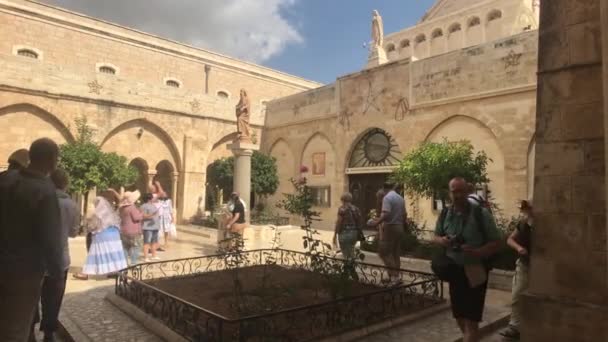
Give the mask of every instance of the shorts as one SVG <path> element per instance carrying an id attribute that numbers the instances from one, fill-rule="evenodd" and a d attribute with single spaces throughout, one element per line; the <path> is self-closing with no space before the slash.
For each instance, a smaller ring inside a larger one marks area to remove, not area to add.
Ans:
<path id="1" fill-rule="evenodd" d="M 144 230 L 143 232 L 143 236 L 144 244 L 149 244 L 158 243 L 158 239 L 159 231 L 157 230 Z"/>
<path id="2" fill-rule="evenodd" d="M 453 317 L 457 319 L 466 319 L 473 322 L 481 322 L 482 320 L 484 306 L 487 286 L 487 282 L 477 287 L 473 288 L 470 287 L 463 266 L 455 266 L 454 278 L 449 284 L 450 299 Z"/>

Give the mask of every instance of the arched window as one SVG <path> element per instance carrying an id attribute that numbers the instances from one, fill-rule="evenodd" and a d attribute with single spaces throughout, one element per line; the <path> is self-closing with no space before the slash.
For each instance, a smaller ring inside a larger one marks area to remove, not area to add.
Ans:
<path id="1" fill-rule="evenodd" d="M 432 37 L 433 39 L 438 38 L 443 36 L 443 32 L 442 29 L 439 28 L 435 29 L 432 33 Z"/>
<path id="2" fill-rule="evenodd" d="M 426 41 L 426 36 L 423 34 L 419 34 L 416 38 L 415 40 L 417 44 L 419 44 Z"/>
<path id="3" fill-rule="evenodd" d="M 392 52 L 395 51 L 395 44 L 391 43 L 390 42 L 387 46 L 387 48 L 386 48 L 388 52 Z"/>
<path id="4" fill-rule="evenodd" d="M 408 39 L 406 39 L 401 41 L 400 46 L 401 48 L 405 48 L 410 47 L 410 40 Z"/>
<path id="5" fill-rule="evenodd" d="M 468 27 L 474 27 L 480 25 L 481 22 L 479 17 L 473 17 L 469 19 L 468 23 Z"/>
<path id="6" fill-rule="evenodd" d="M 116 73 L 116 69 L 112 67 L 108 66 L 100 66 L 98 70 L 99 70 L 100 73 L 108 74 L 113 75 L 117 74 Z"/>
<path id="7" fill-rule="evenodd" d="M 495 9 L 491 11 L 490 11 L 487 16 L 487 21 L 489 22 L 495 20 L 501 19 L 502 17 L 502 12 L 499 10 Z"/>
<path id="8" fill-rule="evenodd" d="M 230 95 L 229 96 L 228 92 L 224 91 L 218 91 L 217 94 L 218 97 L 222 99 L 229 99 Z"/>
<path id="9" fill-rule="evenodd" d="M 17 55 L 25 57 L 34 59 L 38 59 L 39 57 L 38 53 L 30 49 L 28 49 L 22 48 L 24 49 L 20 49 L 17 51 Z"/>
<path id="10" fill-rule="evenodd" d="M 449 27 L 448 31 L 450 34 L 453 33 L 460 31 L 461 31 L 461 27 L 460 23 L 454 23 Z"/>
<path id="11" fill-rule="evenodd" d="M 180 84 L 178 81 L 174 80 L 170 79 L 172 80 L 167 80 L 165 83 L 167 86 L 175 88 L 180 88 L 181 85 Z"/>

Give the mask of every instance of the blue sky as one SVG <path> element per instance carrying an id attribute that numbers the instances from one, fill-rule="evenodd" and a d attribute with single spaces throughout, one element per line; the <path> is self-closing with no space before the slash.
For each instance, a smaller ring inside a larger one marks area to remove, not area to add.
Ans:
<path id="1" fill-rule="evenodd" d="M 378 9 L 383 17 L 386 34 L 414 25 L 432 5 L 436 0 L 41 0 L 47 3 L 164 37 L 260 64 L 306 78 L 324 83 L 332 83 L 336 77 L 359 70 L 366 64 L 367 52 L 362 43 L 370 40 L 371 13 L 373 9 Z"/>
<path id="2" fill-rule="evenodd" d="M 285 12 L 285 17 L 297 27 L 303 39 L 302 43 L 289 45 L 280 53 L 263 62 L 264 65 L 299 76 L 324 83 L 332 83 L 336 77 L 361 70 L 367 59 L 367 50 L 363 48 L 363 43 L 370 40 L 370 33 L 371 13 L 373 9 L 378 9 L 383 18 L 385 34 L 395 32 L 415 24 L 433 4 L 435 0 L 301 0 Z"/>

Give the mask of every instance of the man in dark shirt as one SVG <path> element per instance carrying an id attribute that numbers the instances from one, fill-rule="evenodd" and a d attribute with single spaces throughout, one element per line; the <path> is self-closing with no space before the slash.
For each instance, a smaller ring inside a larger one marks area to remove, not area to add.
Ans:
<path id="1" fill-rule="evenodd" d="M 55 189 L 48 176 L 56 167 L 59 150 L 57 145 L 50 139 L 44 138 L 34 141 L 29 149 L 30 164 L 24 171 L 3 173 L 0 178 L 0 341 L 27 341 L 41 291 L 41 283 L 45 272 L 51 277 L 60 277 L 64 272 L 64 243 L 62 239 L 60 211 Z"/>
<path id="2" fill-rule="evenodd" d="M 232 233 L 234 233 L 242 235 L 246 225 L 245 208 L 242 201 L 240 199 L 238 193 L 234 192 L 231 196 L 231 200 L 232 200 L 234 204 L 234 208 L 232 211 L 232 217 L 226 226 L 228 230 Z"/>
<path id="3" fill-rule="evenodd" d="M 512 294 L 512 312 L 509 325 L 505 330 L 501 332 L 502 336 L 512 339 L 520 339 L 520 333 L 519 327 L 521 322 L 522 312 L 522 304 L 521 295 L 528 287 L 529 259 L 530 256 L 531 234 L 533 227 L 533 209 L 530 201 L 522 200 L 519 207 L 521 212 L 521 216 L 516 229 L 508 238 L 507 243 L 510 247 L 517 251 L 519 258 L 516 265 L 516 271 L 513 279 Z"/>

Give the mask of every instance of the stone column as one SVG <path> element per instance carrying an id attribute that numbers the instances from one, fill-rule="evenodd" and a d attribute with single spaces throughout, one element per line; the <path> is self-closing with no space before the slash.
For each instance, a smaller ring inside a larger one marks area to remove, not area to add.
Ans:
<path id="1" fill-rule="evenodd" d="M 172 189 L 171 198 L 173 203 L 173 207 L 174 213 L 177 206 L 177 189 L 179 177 L 179 173 L 177 172 L 173 172 L 172 177 Z"/>
<path id="2" fill-rule="evenodd" d="M 605 144 L 601 38 L 600 4 L 606 0 L 550 0 L 541 2 L 539 38 L 539 62 L 534 202 L 536 215 L 532 241 L 529 287 L 524 297 L 522 341 L 578 341 L 583 342 L 608 341 L 608 303 L 606 227 Z"/>
<path id="3" fill-rule="evenodd" d="M 147 180 L 146 189 L 146 193 L 150 191 L 148 188 L 148 184 L 153 183 L 155 179 L 154 179 L 157 174 L 157 171 L 155 170 L 148 170 Z"/>
<path id="4" fill-rule="evenodd" d="M 257 145 L 245 142 L 236 141 L 228 145 L 228 147 L 233 153 L 235 157 L 233 187 L 233 191 L 239 192 L 239 195 L 247 205 L 249 207 L 250 206 L 251 184 L 251 158 L 254 151 L 259 150 L 259 146 Z M 245 219 L 249 222 L 249 213 Z M 246 208 L 248 214 L 250 208 Z"/>

